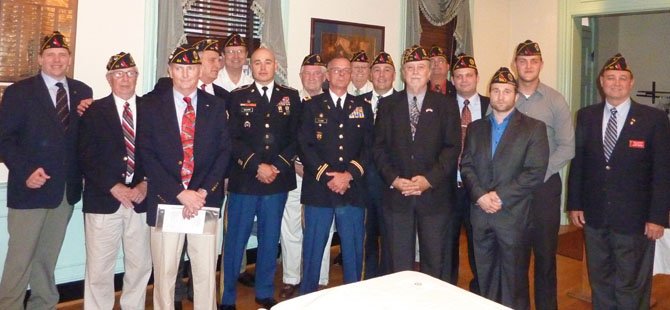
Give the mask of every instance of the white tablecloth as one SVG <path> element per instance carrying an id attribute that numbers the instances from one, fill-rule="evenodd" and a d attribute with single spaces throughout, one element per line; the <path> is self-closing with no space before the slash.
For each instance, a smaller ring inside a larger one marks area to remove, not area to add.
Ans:
<path id="1" fill-rule="evenodd" d="M 510 309 L 501 305 L 455 286 L 419 272 L 409 271 L 404 271 L 381 277 L 319 291 L 282 302 L 271 309 L 276 310 L 316 309 L 320 310 L 339 309 L 363 309 L 367 310 L 376 309 L 392 310 L 397 309 L 420 309 L 424 310 L 435 309 L 475 309 L 479 310 L 488 309 Z"/>
<path id="2" fill-rule="evenodd" d="M 653 274 L 670 274 L 670 229 L 665 229 L 663 237 L 657 240 L 656 243 L 654 261 Z"/>

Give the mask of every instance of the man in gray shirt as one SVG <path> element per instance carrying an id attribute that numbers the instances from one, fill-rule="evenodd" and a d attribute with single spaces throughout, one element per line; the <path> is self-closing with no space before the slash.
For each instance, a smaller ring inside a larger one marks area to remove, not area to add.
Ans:
<path id="1" fill-rule="evenodd" d="M 516 101 L 516 108 L 523 113 L 544 122 L 546 126 L 550 152 L 548 167 L 543 184 L 533 192 L 533 200 L 530 210 L 531 219 L 530 224 L 530 242 L 535 261 L 534 267 L 535 303 L 537 309 L 557 309 L 556 253 L 560 220 L 560 208 L 562 187 L 559 171 L 574 157 L 575 149 L 575 137 L 570 110 L 564 97 L 554 89 L 540 82 L 539 74 L 543 66 L 542 56 L 538 43 L 527 40 L 518 45 L 515 52 L 515 65 L 519 82 L 519 95 Z"/>

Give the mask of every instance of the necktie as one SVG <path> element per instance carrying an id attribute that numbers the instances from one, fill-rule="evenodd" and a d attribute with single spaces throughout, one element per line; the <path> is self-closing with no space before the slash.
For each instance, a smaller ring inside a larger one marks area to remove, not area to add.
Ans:
<path id="1" fill-rule="evenodd" d="M 336 102 L 336 105 L 339 110 L 342 110 L 341 98 L 338 98 Z"/>
<path id="2" fill-rule="evenodd" d="M 410 123 L 412 138 L 414 141 L 414 137 L 416 132 L 416 128 L 418 124 L 420 112 L 418 106 L 417 98 L 418 97 L 414 96 L 410 105 Z"/>
<path id="3" fill-rule="evenodd" d="M 440 93 L 441 93 L 441 88 L 440 84 L 436 84 L 434 88 L 434 91 Z"/>
<path id="4" fill-rule="evenodd" d="M 206 86 L 208 85 L 203 83 L 200 88 L 201 88 L 201 90 L 206 92 Z"/>
<path id="5" fill-rule="evenodd" d="M 377 113 L 379 108 L 379 102 L 383 97 L 381 95 L 377 95 L 377 100 L 374 111 L 373 111 L 375 115 L 375 117 Z"/>
<path id="6" fill-rule="evenodd" d="M 58 118 L 63 126 L 64 130 L 67 131 L 69 123 L 69 119 L 68 98 L 67 93 L 62 83 L 59 82 L 55 84 L 58 88 L 56 96 L 56 109 Z"/>
<path id="7" fill-rule="evenodd" d="M 135 143 L 135 135 L 133 117 L 128 101 L 124 105 L 122 121 L 122 126 L 126 149 L 127 155 L 127 175 L 130 175 L 134 173 L 135 163 L 134 159 Z"/>
<path id="8" fill-rule="evenodd" d="M 470 103 L 468 99 L 464 100 L 464 105 L 462 109 L 461 116 L 461 156 L 463 150 L 466 132 L 467 127 L 472 121 L 472 117 L 471 112 L 469 108 L 469 103 Z M 459 164 L 460 162 L 460 155 L 459 157 Z"/>
<path id="9" fill-rule="evenodd" d="M 268 103 L 269 105 L 269 99 L 267 95 L 268 86 L 267 88 L 267 86 L 263 86 L 262 88 L 263 92 L 262 96 L 265 101 L 265 103 Z"/>
<path id="10" fill-rule="evenodd" d="M 611 115 L 608 121 L 605 134 L 604 141 L 604 154 L 607 162 L 609 160 L 612 152 L 616 143 L 617 137 L 618 136 L 617 131 L 617 118 L 616 116 L 617 112 L 616 108 L 610 109 Z"/>
<path id="11" fill-rule="evenodd" d="M 181 135 L 181 141 L 183 149 L 183 161 L 181 171 L 181 176 L 182 182 L 187 189 L 193 173 L 194 169 L 194 153 L 193 149 L 195 132 L 195 125 L 196 117 L 194 109 L 191 103 L 191 97 L 184 97 L 184 100 L 187 104 L 182 118 Z"/>

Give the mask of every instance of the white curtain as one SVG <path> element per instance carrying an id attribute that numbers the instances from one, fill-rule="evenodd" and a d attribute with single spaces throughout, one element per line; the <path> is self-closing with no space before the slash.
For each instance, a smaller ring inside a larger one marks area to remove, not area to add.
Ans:
<path id="1" fill-rule="evenodd" d="M 157 59 L 156 64 L 156 77 L 162 77 L 167 76 L 167 64 L 170 53 L 179 45 L 186 42 L 183 25 L 184 21 L 184 13 L 187 7 L 190 7 L 195 0 L 183 0 L 181 1 L 159 1 L 158 6 L 158 15 L 157 44 L 156 55 Z"/>

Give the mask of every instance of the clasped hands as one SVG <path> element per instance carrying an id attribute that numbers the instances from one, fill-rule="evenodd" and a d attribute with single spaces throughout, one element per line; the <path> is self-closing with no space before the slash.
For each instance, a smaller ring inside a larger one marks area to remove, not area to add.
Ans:
<path id="1" fill-rule="evenodd" d="M 399 191 L 405 196 L 420 195 L 426 190 L 432 186 L 425 177 L 421 175 L 417 175 L 409 179 L 398 177 L 393 181 L 392 186 Z"/>
<path id="2" fill-rule="evenodd" d="M 490 191 L 480 197 L 477 201 L 478 206 L 487 213 L 492 214 L 498 212 L 502 207 L 502 201 L 495 191 Z"/>
<path id="3" fill-rule="evenodd" d="M 184 190 L 177 195 L 177 198 L 184 207 L 182 213 L 183 218 L 188 219 L 195 217 L 200 209 L 205 206 L 207 194 L 207 191 L 202 188 L 196 191 L 188 189 Z"/>
<path id="4" fill-rule="evenodd" d="M 140 203 L 146 198 L 147 188 L 147 182 L 143 181 L 132 188 L 120 183 L 118 183 L 111 188 L 110 191 L 114 198 L 118 200 L 124 207 L 129 208 L 134 208 L 133 202 L 136 203 Z"/>
<path id="5" fill-rule="evenodd" d="M 280 172 L 274 165 L 262 163 L 258 166 L 256 178 L 262 183 L 267 184 L 268 184 L 272 183 Z"/>
<path id="6" fill-rule="evenodd" d="M 349 172 L 345 171 L 346 172 L 327 172 L 326 175 L 332 177 L 332 178 L 327 184 L 330 190 L 341 195 L 344 195 L 346 191 L 351 187 L 350 183 L 353 178 Z"/>

